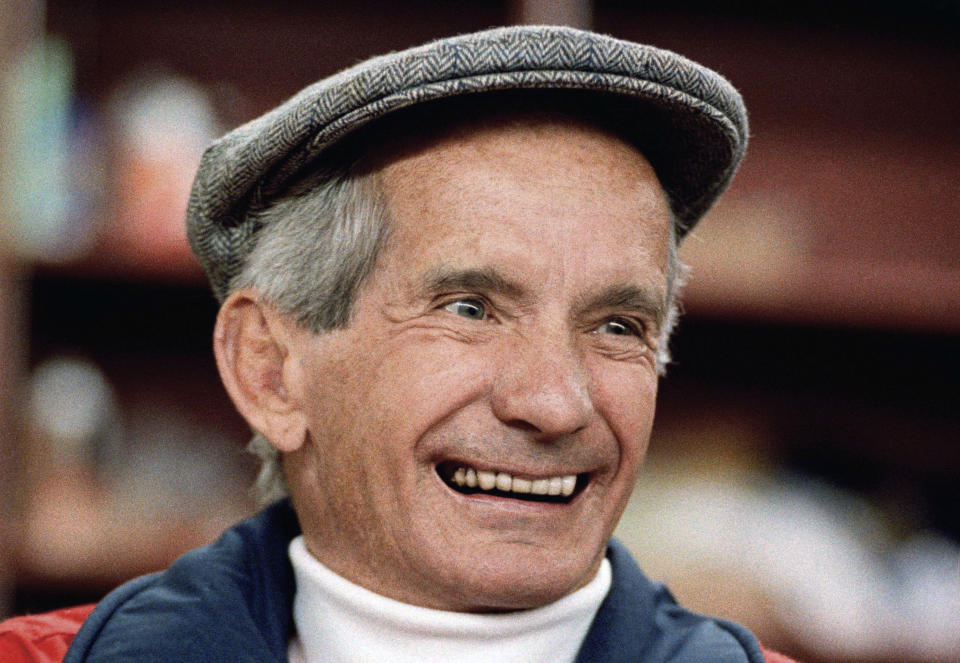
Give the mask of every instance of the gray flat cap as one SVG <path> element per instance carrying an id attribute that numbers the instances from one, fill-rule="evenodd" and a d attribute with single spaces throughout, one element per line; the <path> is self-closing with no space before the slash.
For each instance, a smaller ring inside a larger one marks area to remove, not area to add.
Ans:
<path id="1" fill-rule="evenodd" d="M 727 187 L 745 151 L 748 131 L 745 107 L 738 92 L 720 75 L 672 52 L 571 28 L 516 26 L 459 36 L 371 59 L 311 85 L 269 113 L 238 128 L 212 144 L 204 154 L 189 199 L 187 226 L 190 243 L 206 271 L 216 296 L 222 300 L 254 244 L 257 227 L 250 212 L 264 208 L 297 175 L 335 143 L 357 129 L 396 110 L 431 100 L 492 91 L 525 89 L 584 90 L 606 93 L 597 100 L 615 99 L 619 105 L 636 106 L 636 133 L 647 137 L 643 148 L 668 194 L 682 234 L 692 227 Z"/>

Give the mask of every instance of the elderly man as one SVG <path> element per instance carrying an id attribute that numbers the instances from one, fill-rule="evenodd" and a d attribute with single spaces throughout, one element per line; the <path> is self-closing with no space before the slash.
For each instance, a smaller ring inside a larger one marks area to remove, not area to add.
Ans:
<path id="1" fill-rule="evenodd" d="M 646 579 L 611 535 L 630 495 L 647 446 L 678 293 L 677 242 L 727 186 L 746 147 L 746 117 L 738 94 L 719 76 L 672 53 L 563 28 L 508 28 L 454 38 L 364 63 L 306 89 L 276 110 L 226 136 L 207 151 L 195 183 L 188 216 L 189 235 L 221 304 L 213 340 L 224 387 L 256 433 L 253 446 L 265 461 L 259 487 L 276 502 L 211 545 L 187 555 L 163 573 L 135 580 L 102 601 L 81 627 L 65 661 L 616 661 L 690 663 L 779 661 L 739 625 L 691 614 L 676 605 L 665 589 Z"/>

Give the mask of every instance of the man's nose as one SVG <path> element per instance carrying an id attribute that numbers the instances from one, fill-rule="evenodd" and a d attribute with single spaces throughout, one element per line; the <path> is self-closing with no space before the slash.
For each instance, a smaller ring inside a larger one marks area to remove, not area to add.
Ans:
<path id="1" fill-rule="evenodd" d="M 571 340 L 559 337 L 540 336 L 534 339 L 517 339 L 502 359 L 499 372 L 494 382 L 491 397 L 494 414 L 506 424 L 526 429 L 547 440 L 574 433 L 587 425 L 593 413 L 589 375 L 580 352 Z"/>

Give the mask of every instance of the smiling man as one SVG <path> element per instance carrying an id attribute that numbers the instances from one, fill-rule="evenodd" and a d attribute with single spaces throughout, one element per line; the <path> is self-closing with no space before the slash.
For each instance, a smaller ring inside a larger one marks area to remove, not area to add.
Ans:
<path id="1" fill-rule="evenodd" d="M 507 28 L 449 39 L 366 62 L 306 89 L 276 110 L 222 138 L 207 151 L 195 183 L 188 216 L 189 237 L 222 304 L 213 339 L 225 388 L 256 434 L 252 446 L 264 459 L 259 488 L 274 504 L 164 572 L 123 586 L 98 605 L 77 635 L 66 661 L 630 661 L 640 663 L 777 662 L 742 626 L 685 612 L 611 540 L 646 451 L 677 302 L 677 243 L 729 184 L 746 145 L 746 116 L 737 92 L 714 73 L 670 52 L 564 28 Z"/>
<path id="2" fill-rule="evenodd" d="M 548 604 L 587 584 L 598 572 L 607 542 L 630 494 L 652 424 L 657 378 L 656 350 L 664 315 L 670 211 L 653 169 L 635 149 L 615 136 L 569 119 L 509 116 L 461 127 L 436 139 L 420 142 L 376 170 L 390 232 L 367 279 L 360 285 L 348 325 L 319 335 L 273 310 L 256 288 L 235 290 L 223 305 L 217 343 L 221 369 L 235 402 L 256 428 L 284 453 L 283 469 L 303 528 L 305 549 L 332 571 L 375 592 L 419 606 L 469 612 L 516 610 Z M 262 360 L 265 346 L 273 353 L 273 361 Z"/>

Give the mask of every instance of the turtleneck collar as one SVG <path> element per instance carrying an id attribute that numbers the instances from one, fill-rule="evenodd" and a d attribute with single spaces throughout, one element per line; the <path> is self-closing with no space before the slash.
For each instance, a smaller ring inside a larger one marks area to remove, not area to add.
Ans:
<path id="1" fill-rule="evenodd" d="M 297 635 L 291 640 L 289 653 L 290 663 L 351 663 L 388 660 L 392 663 L 427 663 L 456 660 L 462 663 L 517 662 L 572 663 L 597 611 L 610 589 L 612 569 L 605 558 L 594 580 L 575 592 L 541 608 L 502 614 L 477 614 L 442 611 L 402 603 L 367 590 L 332 572 L 310 554 L 301 535 L 290 543 L 289 554 L 296 580 L 293 613 Z"/>

